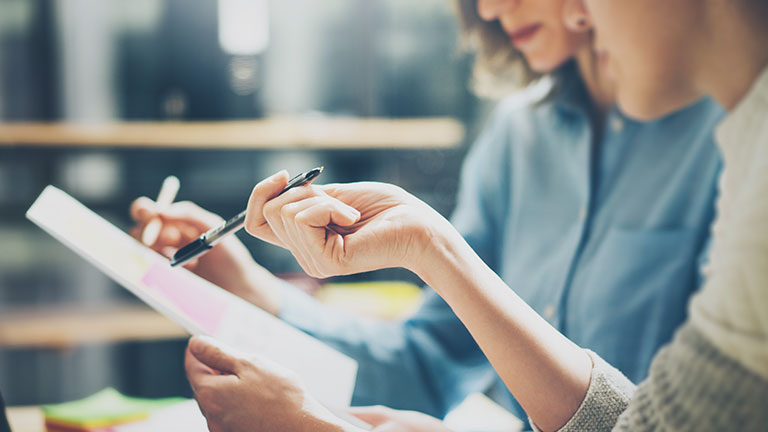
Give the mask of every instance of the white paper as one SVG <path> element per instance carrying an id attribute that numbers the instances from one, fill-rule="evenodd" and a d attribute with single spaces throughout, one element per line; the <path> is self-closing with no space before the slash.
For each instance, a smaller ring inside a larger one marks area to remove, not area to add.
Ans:
<path id="1" fill-rule="evenodd" d="M 184 402 L 160 409 L 151 414 L 147 419 L 122 425 L 112 427 L 115 432 L 208 432 L 207 422 L 200 410 L 197 404 L 194 400 Z"/>
<path id="2" fill-rule="evenodd" d="M 181 325 L 191 333 L 211 336 L 240 351 L 263 355 L 297 373 L 312 395 L 328 407 L 344 407 L 350 404 L 358 367 L 355 361 L 249 303 L 184 269 L 170 266 L 168 259 L 146 247 L 62 191 L 48 185 L 27 212 L 27 217 L 152 307 Z"/>
<path id="3" fill-rule="evenodd" d="M 523 430 L 523 422 L 513 414 L 502 407 L 486 396 L 480 393 L 473 393 L 466 397 L 459 405 L 446 415 L 444 422 L 445 426 L 451 430 L 457 432 L 517 432 Z"/>

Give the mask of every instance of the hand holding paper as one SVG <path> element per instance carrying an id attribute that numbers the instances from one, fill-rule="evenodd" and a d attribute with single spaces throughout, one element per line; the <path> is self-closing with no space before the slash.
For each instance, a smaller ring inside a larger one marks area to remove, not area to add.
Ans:
<path id="1" fill-rule="evenodd" d="M 183 326 L 193 335 L 210 335 L 243 352 L 255 352 L 291 370 L 298 375 L 312 394 L 329 407 L 349 406 L 354 386 L 357 368 L 356 362 L 238 297 L 182 268 L 171 268 L 166 258 L 149 249 L 85 207 L 61 190 L 48 186 L 27 212 L 27 217 L 64 243 L 145 302 Z"/>
<path id="2" fill-rule="evenodd" d="M 267 359 L 235 352 L 214 340 L 204 337 L 191 338 L 185 357 L 187 377 L 196 395 L 196 399 L 208 422 L 210 430 L 236 432 L 304 431 L 358 431 L 362 430 L 339 419 L 310 396 L 294 373 Z"/>

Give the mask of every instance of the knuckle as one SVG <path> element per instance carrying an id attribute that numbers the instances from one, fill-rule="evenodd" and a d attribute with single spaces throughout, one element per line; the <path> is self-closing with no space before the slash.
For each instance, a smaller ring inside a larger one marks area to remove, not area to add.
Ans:
<path id="1" fill-rule="evenodd" d="M 283 219 L 289 219 L 294 217 L 297 211 L 297 204 L 293 203 L 289 203 L 280 208 L 280 214 Z"/>
<path id="2" fill-rule="evenodd" d="M 263 204 L 262 209 L 262 213 L 266 219 L 267 215 L 268 217 L 268 214 L 274 213 L 277 207 L 277 203 L 273 200 L 272 200 Z"/>

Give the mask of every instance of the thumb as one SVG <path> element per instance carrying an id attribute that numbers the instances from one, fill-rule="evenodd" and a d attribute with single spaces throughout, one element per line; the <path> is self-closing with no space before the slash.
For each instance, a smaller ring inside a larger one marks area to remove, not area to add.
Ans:
<path id="1" fill-rule="evenodd" d="M 136 222 L 142 224 L 157 216 L 156 203 L 147 197 L 142 196 L 132 202 L 129 210 L 131 218 Z"/>
<path id="2" fill-rule="evenodd" d="M 188 347 L 191 354 L 202 363 L 211 368 L 217 371 L 228 374 L 237 375 L 239 370 L 240 359 L 224 350 L 218 341 L 212 338 L 205 336 L 195 336 L 190 339 Z"/>
<path id="3" fill-rule="evenodd" d="M 267 224 L 263 214 L 263 210 L 265 203 L 278 195 L 286 186 L 289 180 L 287 171 L 282 170 L 258 183 L 254 188 L 249 199 L 248 204 L 245 224 L 245 228 L 248 233 L 256 237 L 271 241 L 275 237 L 270 229 L 266 234 L 260 228 Z M 264 238 L 265 234 L 269 238 Z"/>
<path id="4" fill-rule="evenodd" d="M 202 232 L 207 231 L 215 226 L 221 225 L 224 221 L 221 217 L 205 209 L 190 201 L 182 201 L 173 204 L 166 208 L 159 211 L 159 216 L 163 218 L 165 222 L 179 222 L 189 225 L 198 231 Z"/>

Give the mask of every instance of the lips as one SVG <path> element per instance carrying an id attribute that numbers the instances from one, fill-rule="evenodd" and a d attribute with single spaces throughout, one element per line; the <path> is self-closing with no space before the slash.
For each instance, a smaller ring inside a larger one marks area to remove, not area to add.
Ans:
<path id="1" fill-rule="evenodd" d="M 532 39 L 541 27 L 541 24 L 533 24 L 511 31 L 507 32 L 509 36 L 512 43 L 516 45 L 522 44 Z"/>

